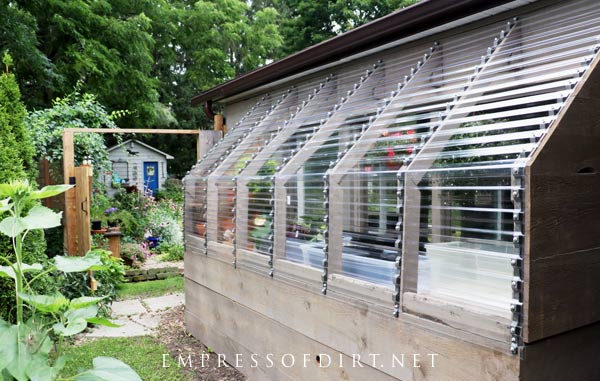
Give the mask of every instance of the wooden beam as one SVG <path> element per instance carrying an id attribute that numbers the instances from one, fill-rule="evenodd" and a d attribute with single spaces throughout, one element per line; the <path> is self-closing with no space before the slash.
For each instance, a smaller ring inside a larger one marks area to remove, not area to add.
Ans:
<path id="1" fill-rule="evenodd" d="M 76 216 L 75 221 L 76 225 L 77 245 L 76 254 L 82 256 L 90 250 L 91 246 L 90 213 L 91 179 L 92 170 L 90 166 L 84 166 L 86 165 L 74 168 L 76 186 L 75 189 L 75 196 Z"/>
<path id="2" fill-rule="evenodd" d="M 109 128 L 65 128 L 63 131 L 73 133 L 91 133 L 114 134 L 178 134 L 197 135 L 200 130 L 194 129 L 137 129 L 119 128 L 115 129 Z"/>
<path id="3" fill-rule="evenodd" d="M 214 116 L 213 125 L 213 130 L 215 131 L 219 131 L 223 132 L 224 128 L 224 118 L 222 114 L 217 114 Z"/>
<path id="4" fill-rule="evenodd" d="M 221 139 L 223 135 L 221 131 L 204 130 L 200 130 L 198 134 L 197 147 L 197 160 L 200 160 L 210 149 L 213 146 Z"/>
<path id="5" fill-rule="evenodd" d="M 77 233 L 76 210 L 76 190 L 72 188 L 65 192 L 65 213 L 64 211 L 65 228 L 64 232 L 66 245 L 65 245 L 68 255 L 76 255 L 77 249 Z M 74 147 L 73 132 L 66 128 L 63 132 L 63 161 L 64 183 L 69 185 L 71 182 L 71 178 L 74 178 L 75 174 L 74 161 Z"/>
<path id="6" fill-rule="evenodd" d="M 600 380 L 600 344 L 600 322 L 548 338 L 524 347 L 520 369 L 520 381 L 534 381 L 595 380 Z"/>

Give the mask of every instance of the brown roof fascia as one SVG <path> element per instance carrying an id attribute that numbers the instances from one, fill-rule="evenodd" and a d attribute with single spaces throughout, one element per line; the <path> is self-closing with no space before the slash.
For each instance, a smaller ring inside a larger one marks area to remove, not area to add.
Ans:
<path id="1" fill-rule="evenodd" d="M 510 2 L 514 0 L 424 0 L 414 5 L 395 12 L 325 41 L 307 48 L 301 51 L 223 83 L 204 92 L 192 98 L 191 102 L 193 106 L 209 101 L 216 101 L 263 85 L 340 59 L 423 31 Z"/>

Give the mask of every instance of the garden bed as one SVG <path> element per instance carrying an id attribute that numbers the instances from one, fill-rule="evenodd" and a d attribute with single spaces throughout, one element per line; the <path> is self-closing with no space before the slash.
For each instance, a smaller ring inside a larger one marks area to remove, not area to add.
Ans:
<path id="1" fill-rule="evenodd" d="M 190 354 L 194 369 L 186 368 L 186 371 L 192 374 L 194 380 L 203 381 L 241 381 L 246 380 L 246 377 L 233 367 L 218 366 L 217 354 L 194 337 L 185 329 L 184 318 L 184 307 L 180 306 L 174 308 L 163 315 L 157 334 L 157 338 L 167 349 L 172 358 L 177 362 L 180 356 L 187 361 Z M 203 354 L 209 354 L 208 360 L 204 362 L 204 367 L 200 366 L 201 360 Z"/>

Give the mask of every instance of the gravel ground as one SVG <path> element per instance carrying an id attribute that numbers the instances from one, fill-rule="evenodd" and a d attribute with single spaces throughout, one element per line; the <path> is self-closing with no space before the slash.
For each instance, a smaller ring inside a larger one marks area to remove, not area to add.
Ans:
<path id="1" fill-rule="evenodd" d="M 183 261 L 167 262 L 163 262 L 159 261 L 157 255 L 152 255 L 147 258 L 145 262 L 141 264 L 140 269 L 146 270 L 155 268 L 176 267 L 181 269 L 185 266 Z"/>
<path id="2" fill-rule="evenodd" d="M 192 375 L 194 380 L 199 381 L 243 381 L 247 378 L 234 368 L 230 367 L 218 366 L 217 355 L 194 337 L 185 329 L 184 322 L 184 306 L 178 306 L 165 313 L 156 332 L 158 340 L 166 346 L 172 356 L 177 360 L 180 356 L 184 361 L 188 362 L 188 356 L 191 355 L 192 367 L 187 366 L 185 367 Z M 202 355 L 208 355 L 208 359 L 204 363 L 204 367 L 201 366 Z"/>

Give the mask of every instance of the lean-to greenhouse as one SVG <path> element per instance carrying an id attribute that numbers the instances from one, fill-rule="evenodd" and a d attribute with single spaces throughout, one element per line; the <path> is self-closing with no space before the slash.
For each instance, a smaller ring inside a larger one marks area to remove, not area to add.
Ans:
<path id="1" fill-rule="evenodd" d="M 234 362 L 240 357 L 243 372 L 255 380 L 600 380 L 600 229 L 600 26 L 600 2 L 589 0 L 553 1 L 424 1 L 216 87 L 197 96 L 192 103 L 221 103 L 229 130 L 185 178 L 186 320 L 189 331 Z"/>

